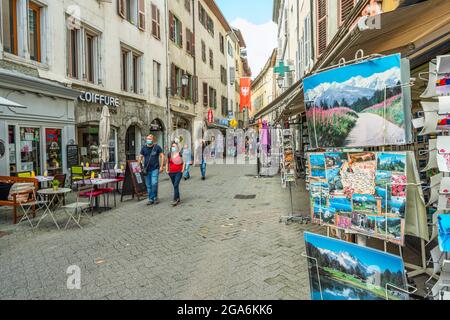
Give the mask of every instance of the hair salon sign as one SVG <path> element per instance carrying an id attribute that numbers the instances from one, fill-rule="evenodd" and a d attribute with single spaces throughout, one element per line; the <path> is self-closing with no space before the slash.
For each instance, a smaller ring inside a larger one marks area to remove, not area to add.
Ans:
<path id="1" fill-rule="evenodd" d="M 116 108 L 120 107 L 120 102 L 119 98 L 108 96 L 90 92 L 82 92 L 82 93 L 79 98 L 81 101 L 91 103 L 109 106 L 110 107 L 116 107 Z"/>

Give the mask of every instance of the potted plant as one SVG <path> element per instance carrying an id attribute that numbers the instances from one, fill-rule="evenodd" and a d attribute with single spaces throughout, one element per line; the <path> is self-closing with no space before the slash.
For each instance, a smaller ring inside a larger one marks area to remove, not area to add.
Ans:
<path id="1" fill-rule="evenodd" d="M 55 180 L 52 181 L 53 190 L 56 191 L 58 190 L 60 183 L 59 181 L 55 179 Z"/>

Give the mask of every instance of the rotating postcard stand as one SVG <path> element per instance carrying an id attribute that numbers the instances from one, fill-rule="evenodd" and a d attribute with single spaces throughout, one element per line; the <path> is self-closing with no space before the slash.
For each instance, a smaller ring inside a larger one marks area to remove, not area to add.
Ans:
<path id="1" fill-rule="evenodd" d="M 310 221 L 309 217 L 305 217 L 301 215 L 295 215 L 293 202 L 293 198 L 292 187 L 297 185 L 295 178 L 296 167 L 293 150 L 293 137 L 291 129 L 286 129 L 282 131 L 282 140 L 281 138 L 282 145 L 280 149 L 281 167 L 281 180 L 284 187 L 289 189 L 290 207 L 290 211 L 289 215 L 280 217 L 278 222 L 282 223 L 284 220 L 286 225 L 292 222 L 298 222 L 302 224 L 306 224 Z"/>

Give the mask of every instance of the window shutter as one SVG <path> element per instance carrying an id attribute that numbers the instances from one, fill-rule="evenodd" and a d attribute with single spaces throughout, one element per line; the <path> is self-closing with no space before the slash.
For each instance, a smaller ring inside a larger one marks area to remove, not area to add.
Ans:
<path id="1" fill-rule="evenodd" d="M 73 73 L 71 71 L 72 67 L 72 59 L 71 40 L 71 30 L 69 29 L 67 29 L 66 34 L 66 43 L 67 61 L 67 66 L 66 70 L 67 76 L 72 76 Z"/>
<path id="2" fill-rule="evenodd" d="M 198 78 L 199 77 L 195 76 L 193 78 L 193 102 L 195 105 L 198 101 Z"/>
<path id="3" fill-rule="evenodd" d="M 175 66 L 172 62 L 171 67 L 171 95 L 174 96 L 177 89 L 175 69 Z"/>
<path id="4" fill-rule="evenodd" d="M 318 23 L 317 30 L 317 45 L 318 55 L 320 56 L 326 50 L 327 44 L 327 0 L 317 0 L 317 19 Z"/>
<path id="5" fill-rule="evenodd" d="M 186 30 L 186 51 L 189 53 L 191 53 L 191 42 L 190 31 L 187 27 Z"/>
<path id="6" fill-rule="evenodd" d="M 158 39 L 161 39 L 161 27 L 160 25 L 161 21 L 160 16 L 160 12 L 159 8 L 155 9 L 157 10 L 157 35 Z"/>
<path id="7" fill-rule="evenodd" d="M 206 108 L 208 105 L 208 85 L 205 83 L 203 83 L 203 104 Z"/>
<path id="8" fill-rule="evenodd" d="M 350 14 L 354 7 L 355 1 L 353 0 L 340 0 L 339 7 L 340 25 L 342 25 L 345 21 L 349 14 Z"/>
<path id="9" fill-rule="evenodd" d="M 125 0 L 118 0 L 118 13 L 121 17 L 125 19 L 126 18 L 126 14 L 125 10 L 126 10 Z"/>
<path id="10" fill-rule="evenodd" d="M 174 17 L 172 12 L 169 12 L 169 38 L 173 41 L 175 41 L 174 34 Z"/>
<path id="11" fill-rule="evenodd" d="M 145 17 L 145 0 L 138 0 L 138 28 L 144 31 L 145 29 L 145 22 L 146 24 Z"/>
<path id="12" fill-rule="evenodd" d="M 180 20 L 179 23 L 179 43 L 181 48 L 183 48 L 183 26 Z"/>

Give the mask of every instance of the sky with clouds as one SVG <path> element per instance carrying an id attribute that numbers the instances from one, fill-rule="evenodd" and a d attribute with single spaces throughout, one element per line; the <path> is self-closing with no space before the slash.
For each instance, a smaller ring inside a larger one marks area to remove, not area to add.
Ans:
<path id="1" fill-rule="evenodd" d="M 252 71 L 253 77 L 256 77 L 263 67 L 275 47 L 277 47 L 277 29 L 276 24 L 272 22 L 273 0 L 216 0 L 216 2 L 227 19 L 232 26 L 241 30 L 246 42 L 249 61 Z"/>

